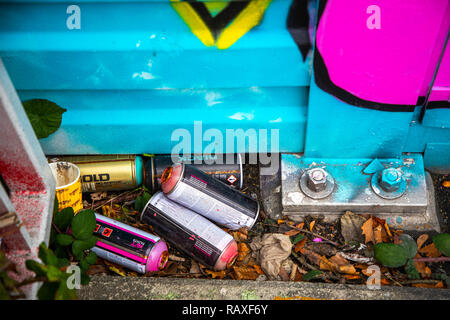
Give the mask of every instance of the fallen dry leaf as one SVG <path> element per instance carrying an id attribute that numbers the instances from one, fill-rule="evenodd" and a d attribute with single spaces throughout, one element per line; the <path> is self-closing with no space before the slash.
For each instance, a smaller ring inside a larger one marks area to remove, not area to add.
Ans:
<path id="1" fill-rule="evenodd" d="M 423 283 L 413 283 L 412 285 L 413 287 L 426 288 L 444 288 L 444 285 L 442 281 L 439 282 L 435 284 Z"/>
<path id="2" fill-rule="evenodd" d="M 307 242 L 307 238 L 306 237 L 304 238 L 298 242 L 296 244 L 294 248 L 294 251 L 297 253 L 304 247 L 306 242 Z"/>
<path id="3" fill-rule="evenodd" d="M 375 239 L 375 244 L 377 244 L 383 242 L 382 230 L 382 226 L 380 225 L 378 225 L 373 231 L 374 241 Z"/>
<path id="4" fill-rule="evenodd" d="M 361 227 L 362 232 L 365 237 L 365 242 L 366 244 L 370 242 L 374 243 L 373 224 L 373 220 L 371 216 Z"/>
<path id="5" fill-rule="evenodd" d="M 419 236 L 417 240 L 417 245 L 419 251 L 423 245 L 428 239 L 429 238 L 428 234 L 423 234 Z"/>
<path id="6" fill-rule="evenodd" d="M 300 231 L 295 229 L 294 229 L 287 231 L 283 234 L 290 236 L 294 236 L 298 234 L 299 232 L 300 234 Z"/>
<path id="7" fill-rule="evenodd" d="M 283 266 L 280 266 L 279 274 L 278 274 L 281 278 L 284 281 L 288 281 L 290 280 L 290 276 L 289 275 L 286 271 Z"/>
<path id="8" fill-rule="evenodd" d="M 304 222 L 303 222 L 301 223 L 300 223 L 294 226 L 297 227 L 295 228 L 302 229 L 304 225 Z"/>
<path id="9" fill-rule="evenodd" d="M 388 222 L 385 222 L 384 226 L 384 230 L 385 228 L 387 235 L 391 238 L 392 236 L 392 232 L 391 234 L 390 229 L 387 223 Z"/>
<path id="10" fill-rule="evenodd" d="M 360 275 L 345 274 L 343 275 L 347 280 L 351 280 L 360 279 Z"/>
<path id="11" fill-rule="evenodd" d="M 311 233 L 312 231 L 316 221 L 314 220 L 310 223 L 309 228 Z"/>
<path id="12" fill-rule="evenodd" d="M 440 253 L 435 246 L 434 243 L 432 243 L 426 246 L 421 248 L 419 251 L 421 254 L 425 254 L 428 257 L 438 257 L 441 255 Z"/>
<path id="13" fill-rule="evenodd" d="M 306 248 L 302 248 L 299 250 L 301 254 L 305 255 L 311 263 L 318 265 L 319 265 L 321 260 L 322 260 L 322 256 L 321 256 L 315 252 Z"/>
<path id="14" fill-rule="evenodd" d="M 226 276 L 227 272 L 225 270 L 219 271 L 214 271 L 206 269 L 205 271 L 206 273 L 211 275 L 213 279 L 218 278 L 218 279 L 222 279 Z"/>
<path id="15" fill-rule="evenodd" d="M 232 274 L 233 279 L 238 280 L 255 280 L 260 274 L 264 274 L 259 266 L 257 268 L 256 265 L 251 267 L 247 266 L 240 266 L 242 267 L 237 266 L 233 266 L 232 269 Z"/>
<path id="16" fill-rule="evenodd" d="M 238 243 L 238 256 L 237 261 L 243 261 L 248 255 L 251 251 L 247 244 L 243 242 L 239 242 L 241 243 Z"/>
<path id="17" fill-rule="evenodd" d="M 419 262 L 415 261 L 414 264 L 417 270 L 420 274 L 422 278 L 428 278 L 430 277 L 432 273 L 431 269 L 427 266 L 426 266 L 425 262 Z"/>
<path id="18" fill-rule="evenodd" d="M 103 199 L 107 197 L 107 193 L 105 192 L 93 192 L 95 193 L 91 193 L 90 196 L 92 201 L 98 201 Z"/>

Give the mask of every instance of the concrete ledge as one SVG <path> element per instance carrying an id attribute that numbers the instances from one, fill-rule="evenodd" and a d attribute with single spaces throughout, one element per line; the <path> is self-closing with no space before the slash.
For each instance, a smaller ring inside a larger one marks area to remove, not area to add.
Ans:
<path id="1" fill-rule="evenodd" d="M 408 287 L 402 287 L 382 286 L 380 290 L 370 290 L 360 285 L 348 285 L 317 283 L 270 281 L 224 280 L 189 279 L 105 276 L 93 276 L 89 285 L 82 287 L 78 292 L 79 298 L 85 300 L 213 300 L 271 300 L 277 297 L 294 299 L 307 298 L 333 300 L 337 299 L 342 300 L 450 300 L 450 289 L 431 289 Z"/>

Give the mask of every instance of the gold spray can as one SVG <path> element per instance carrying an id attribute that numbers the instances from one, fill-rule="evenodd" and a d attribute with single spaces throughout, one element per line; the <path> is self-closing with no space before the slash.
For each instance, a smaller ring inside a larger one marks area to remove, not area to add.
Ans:
<path id="1" fill-rule="evenodd" d="M 82 192 L 115 191 L 134 189 L 142 184 L 143 176 L 143 161 L 141 157 L 133 155 L 90 155 L 86 156 L 67 156 L 57 157 L 58 160 L 71 162 L 76 164 L 80 169 L 81 174 Z"/>

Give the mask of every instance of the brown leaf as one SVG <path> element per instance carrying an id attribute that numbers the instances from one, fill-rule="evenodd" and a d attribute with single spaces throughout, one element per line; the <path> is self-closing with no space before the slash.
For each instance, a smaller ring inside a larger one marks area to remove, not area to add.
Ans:
<path id="1" fill-rule="evenodd" d="M 442 281 L 439 282 L 435 284 L 423 283 L 416 283 L 412 284 L 413 287 L 426 288 L 444 288 L 444 285 Z"/>
<path id="2" fill-rule="evenodd" d="M 440 253 L 435 246 L 434 243 L 432 243 L 426 246 L 421 248 L 419 251 L 421 254 L 425 254 L 428 257 L 438 257 L 441 255 Z"/>
<path id="3" fill-rule="evenodd" d="M 238 256 L 237 260 L 239 261 L 243 261 L 251 251 L 247 244 L 243 242 L 239 242 L 241 243 L 238 243 Z"/>
<path id="4" fill-rule="evenodd" d="M 314 226 L 316 221 L 314 220 L 310 223 L 309 228 L 311 233 Z"/>
<path id="5" fill-rule="evenodd" d="M 226 271 L 224 270 L 216 272 L 216 271 L 209 270 L 205 270 L 206 273 L 211 275 L 213 279 L 217 278 L 219 279 L 223 279 L 226 275 Z"/>
<path id="6" fill-rule="evenodd" d="M 379 225 L 373 230 L 374 241 L 375 239 L 375 244 L 377 244 L 383 242 L 382 230 L 382 226 L 380 225 Z"/>
<path id="7" fill-rule="evenodd" d="M 279 275 L 283 281 L 289 281 L 290 279 L 289 275 L 288 274 L 284 268 L 282 267 L 284 266 L 280 266 Z"/>
<path id="8" fill-rule="evenodd" d="M 347 280 L 351 280 L 360 279 L 360 275 L 345 274 L 343 275 Z"/>
<path id="9" fill-rule="evenodd" d="M 296 243 L 295 248 L 294 246 L 294 251 L 297 253 L 302 249 L 307 241 L 307 239 L 305 236 L 303 239 Z"/>
<path id="10" fill-rule="evenodd" d="M 255 280 L 261 274 L 258 272 L 262 272 L 262 271 L 259 267 L 255 268 L 256 266 L 251 267 L 247 266 L 233 266 L 232 269 L 232 275 L 233 279 L 238 280 Z"/>
<path id="11" fill-rule="evenodd" d="M 302 229 L 304 225 L 304 222 L 297 224 L 295 227 L 299 229 Z"/>
<path id="12" fill-rule="evenodd" d="M 374 243 L 373 224 L 373 218 L 371 217 L 363 224 L 361 228 L 362 232 L 365 237 L 365 242 L 366 244 L 370 242 Z"/>
<path id="13" fill-rule="evenodd" d="M 419 251 L 423 245 L 428 239 L 429 238 L 428 234 L 423 234 L 419 236 L 417 240 L 417 245 Z"/>
<path id="14" fill-rule="evenodd" d="M 294 236 L 298 234 L 299 232 L 300 234 L 300 231 L 295 229 L 294 229 L 287 231 L 283 234 L 290 236 Z"/>
<path id="15" fill-rule="evenodd" d="M 353 265 L 351 264 L 344 258 L 338 254 L 337 254 L 332 257 L 328 260 L 334 265 L 334 270 L 336 270 L 340 273 L 352 274 L 353 275 L 358 273 Z"/>
<path id="16" fill-rule="evenodd" d="M 313 251 L 306 248 L 302 248 L 299 250 L 301 254 L 305 255 L 311 263 L 318 265 L 319 265 L 322 258 L 321 256 Z"/>
<path id="17" fill-rule="evenodd" d="M 391 238 L 392 236 L 392 232 L 391 234 L 390 229 L 387 223 L 388 222 L 385 222 L 384 227 L 388 236 Z"/>

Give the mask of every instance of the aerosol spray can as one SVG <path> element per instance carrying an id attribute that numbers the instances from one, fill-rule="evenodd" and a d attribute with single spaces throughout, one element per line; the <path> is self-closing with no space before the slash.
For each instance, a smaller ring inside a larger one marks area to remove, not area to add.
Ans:
<path id="1" fill-rule="evenodd" d="M 144 273 L 161 270 L 165 267 L 169 256 L 166 243 L 156 236 L 125 224 L 101 215 L 96 214 L 97 225 L 94 234 L 98 239 L 97 243 L 91 250 L 104 259 L 116 263 L 139 273 Z"/>
<path id="2" fill-rule="evenodd" d="M 215 222 L 232 230 L 236 230 L 243 227 L 251 229 L 257 219 L 259 212 L 259 202 L 240 192 L 227 186 L 213 177 L 208 175 L 194 167 L 186 164 L 177 164 L 165 169 L 161 179 L 162 190 L 167 197 L 172 200 L 202 215 Z"/>
<path id="3" fill-rule="evenodd" d="M 133 155 L 88 155 L 86 156 L 68 156 L 58 157 L 56 158 L 74 163 L 80 168 L 81 175 L 82 191 L 85 192 L 114 191 L 134 189 L 143 183 L 143 161 L 142 157 Z"/>
<path id="4" fill-rule="evenodd" d="M 160 190 L 161 176 L 165 169 L 170 166 L 177 163 L 183 163 L 190 164 L 201 170 L 207 174 L 212 176 L 233 188 L 242 189 L 243 185 L 243 163 L 241 154 L 237 153 L 232 155 L 232 161 L 228 162 L 226 154 L 216 155 L 185 155 L 181 156 L 169 155 L 156 155 L 145 162 L 145 178 L 144 178 L 146 186 L 152 190 Z"/>
<path id="5" fill-rule="evenodd" d="M 196 213 L 166 198 L 162 192 L 156 192 L 149 201 L 143 211 L 141 217 L 142 222 L 150 224 L 157 234 L 164 235 L 165 239 L 182 251 L 204 265 L 215 270 L 222 270 L 232 265 L 238 255 L 237 245 L 232 236 L 221 229 L 213 223 Z"/>
<path id="6" fill-rule="evenodd" d="M 78 155 L 76 156 L 49 156 L 50 160 L 66 161 L 74 163 L 80 168 L 81 176 L 82 192 L 93 192 L 112 191 L 131 190 L 143 184 L 151 190 L 155 191 L 160 190 L 160 178 L 165 168 L 173 164 L 171 155 L 164 155 L 151 157 L 144 161 L 141 156 L 131 155 Z M 213 162 L 219 156 L 203 156 L 199 155 L 178 157 L 180 162 L 187 161 L 193 162 L 200 159 L 200 163 L 194 165 L 207 173 L 215 177 L 230 186 L 241 189 L 243 184 L 242 158 L 240 154 L 234 154 L 232 164 L 218 164 Z M 225 161 L 226 156 L 222 155 Z"/>

